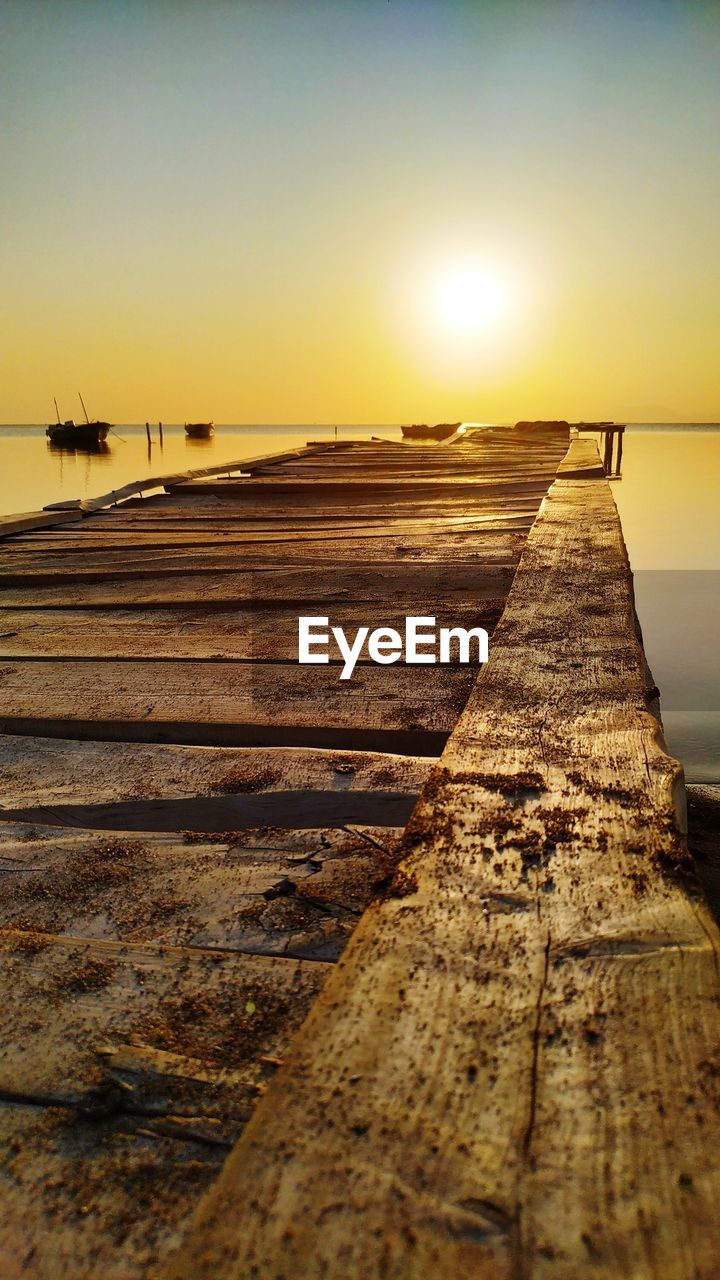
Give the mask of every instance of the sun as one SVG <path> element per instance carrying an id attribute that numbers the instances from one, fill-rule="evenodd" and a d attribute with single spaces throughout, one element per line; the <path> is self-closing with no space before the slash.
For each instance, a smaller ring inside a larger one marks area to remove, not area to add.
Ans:
<path id="1" fill-rule="evenodd" d="M 434 283 L 434 302 L 437 315 L 445 327 L 458 335 L 472 336 L 487 331 L 504 318 L 509 306 L 509 289 L 500 272 L 488 265 L 457 265 L 439 274 Z"/>

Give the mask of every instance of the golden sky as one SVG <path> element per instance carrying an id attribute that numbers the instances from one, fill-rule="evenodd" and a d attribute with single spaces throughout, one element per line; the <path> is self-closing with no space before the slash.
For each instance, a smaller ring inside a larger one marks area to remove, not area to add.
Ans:
<path id="1" fill-rule="evenodd" d="M 650 421 L 717 420 L 720 416 L 720 148 L 720 4 L 653 3 L 457 3 L 452 0 L 328 0 L 324 3 L 160 0 L 2 0 L 0 7 L 0 170 L 2 174 L 0 422 L 42 422 L 52 416 L 52 395 L 70 415 L 82 389 L 91 412 L 116 422 L 213 418 L 219 422 L 385 422 L 434 419 L 509 420 L 525 416 L 596 417 Z"/>

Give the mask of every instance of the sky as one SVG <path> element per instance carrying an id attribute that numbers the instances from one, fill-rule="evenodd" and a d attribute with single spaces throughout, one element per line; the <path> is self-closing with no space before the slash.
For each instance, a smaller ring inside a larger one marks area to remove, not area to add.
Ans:
<path id="1" fill-rule="evenodd" d="M 462 3 L 451 0 L 203 0 L 0 0 L 0 422 L 50 421 L 55 395 L 64 417 L 75 413 L 80 388 L 92 414 L 118 422 L 167 421 L 347 423 L 552 417 L 641 421 L 717 421 L 720 417 L 720 3 L 624 2 Z"/>

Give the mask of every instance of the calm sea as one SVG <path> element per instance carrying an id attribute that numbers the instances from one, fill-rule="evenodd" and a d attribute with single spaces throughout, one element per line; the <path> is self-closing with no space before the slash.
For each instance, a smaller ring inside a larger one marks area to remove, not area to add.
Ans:
<path id="1" fill-rule="evenodd" d="M 671 751 L 683 761 L 689 781 L 720 782 L 720 680 L 717 657 L 720 616 L 720 425 L 637 424 L 626 431 L 622 479 L 613 482 L 613 492 L 618 505 L 635 578 L 636 599 L 648 658 L 662 695 L 663 718 Z M 145 476 L 169 474 L 222 462 L 247 459 L 301 445 L 310 440 L 326 440 L 378 436 L 401 439 L 400 427 L 395 425 L 288 426 L 219 426 L 210 441 L 190 441 L 181 426 L 164 426 L 162 447 L 154 425 L 149 449 L 144 425 L 118 425 L 108 439 L 108 450 L 102 454 L 70 453 L 50 448 L 42 426 L 0 426 L 0 513 L 35 510 L 52 501 L 98 495 Z"/>

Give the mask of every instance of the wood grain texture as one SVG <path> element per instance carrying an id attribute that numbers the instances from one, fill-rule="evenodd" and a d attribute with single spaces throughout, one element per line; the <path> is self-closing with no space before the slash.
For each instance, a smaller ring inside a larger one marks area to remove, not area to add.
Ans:
<path id="1" fill-rule="evenodd" d="M 595 440 L 585 440 L 574 434 L 572 447 L 568 455 L 560 464 L 558 468 L 558 478 L 567 479 L 575 478 L 589 479 L 603 477 L 605 473 Z"/>
<path id="2" fill-rule="evenodd" d="M 699 895 L 684 842 L 684 791 L 680 767 L 667 756 L 659 724 L 647 707 L 654 696 L 636 633 L 629 568 L 617 515 L 606 480 L 555 483 L 529 539 L 488 664 L 407 829 L 407 853 L 387 902 L 370 908 L 215 1186 L 201 1204 L 185 1247 L 162 1273 L 165 1279 L 360 1278 L 493 1277 L 709 1280 L 717 1276 L 716 1207 L 720 1193 L 720 1029 L 719 934 Z"/>
<path id="3" fill-rule="evenodd" d="M 247 513 L 233 504 L 220 502 L 212 511 L 205 510 L 205 503 L 200 500 L 197 511 L 169 507 L 166 512 L 131 513 L 123 511 L 121 520 L 117 514 L 95 516 L 90 527 L 93 532 L 151 532 L 162 530 L 185 532 L 221 529 L 255 534 L 278 534 L 277 513 L 258 510 Z M 429 531 L 435 522 L 437 527 L 472 527 L 487 518 L 502 517 L 506 512 L 519 516 L 536 515 L 535 498 L 542 499 L 547 487 L 538 487 L 539 492 L 509 496 L 500 513 L 495 498 L 476 504 L 449 503 L 445 513 L 428 509 L 421 519 L 414 505 L 397 510 L 367 505 L 362 512 L 363 520 L 370 529 L 385 525 L 397 531 L 421 526 Z M 290 509 L 282 512 L 283 530 L 304 532 L 315 531 L 351 532 L 357 526 L 358 512 L 351 510 L 324 510 L 320 508 L 312 514 Z"/>
<path id="4" fill-rule="evenodd" d="M 20 514 L 0 515 L 0 539 L 23 533 L 35 529 L 42 529 L 75 523 L 82 518 L 78 512 L 55 512 L 39 511 Z"/>
<path id="5" fill-rule="evenodd" d="M 250 603 L 283 607 L 309 602 L 369 604 L 375 613 L 386 604 L 420 615 L 431 601 L 448 608 L 464 609 L 474 601 L 502 608 L 516 568 L 513 562 L 488 566 L 474 562 L 458 563 L 455 558 L 437 569 L 396 558 L 392 563 L 377 561 L 371 566 L 276 568 L 272 566 L 256 571 L 209 572 L 197 565 L 175 572 L 128 571 L 119 567 L 113 572 L 91 570 L 74 577 L 72 581 L 59 580 L 53 573 L 23 577 L 18 585 L 0 590 L 0 632 L 6 629 L 2 624 L 3 610 L 19 607 L 24 609 L 91 608 L 193 608 L 201 604 L 205 611 Z"/>
<path id="6" fill-rule="evenodd" d="M 340 681 L 340 666 L 302 666 L 292 663 L 164 661 L 105 661 L 16 659 L 0 666 L 0 733 L 147 741 L 172 741 L 213 745 L 270 745 L 336 747 L 428 754 L 428 747 L 413 749 L 414 736 L 434 735 L 429 751 L 435 751 L 435 738 L 449 733 L 463 707 L 478 668 L 435 666 L 420 682 L 413 667 L 394 668 L 389 680 L 386 667 L 367 666 L 355 672 L 352 680 Z"/>
<path id="7" fill-rule="evenodd" d="M 28 586 L 31 582 L 64 583 L 69 589 L 75 581 L 101 581 L 107 579 L 149 578 L 156 580 L 168 574 L 200 572 L 217 574 L 280 568 L 314 568 L 321 562 L 324 569 L 335 566 L 339 569 L 353 565 L 360 571 L 374 565 L 413 562 L 438 568 L 450 562 L 486 567 L 500 567 L 517 563 L 527 533 L 519 531 L 482 533 L 472 539 L 459 535 L 446 535 L 431 542 L 419 538 L 339 540 L 323 544 L 322 549 L 287 543 L 281 547 L 256 546 L 249 555 L 230 546 L 147 549 L 121 548 L 83 552 L 79 549 L 11 554 L 0 558 L 0 586 Z"/>
<path id="8" fill-rule="evenodd" d="M 328 965 L 171 946 L 54 936 L 35 931 L 1 929 L 0 956 L 5 981 L 0 1016 L 0 1120 L 2 1219 L 0 1226 L 0 1269 L 5 1280 L 66 1280 L 101 1275 L 117 1280 L 144 1275 L 177 1245 L 198 1191 L 211 1181 L 285 1049 L 287 1039 L 321 989 Z"/>
<path id="9" fill-rule="evenodd" d="M 84 526 L 82 535 L 17 537 L 5 548 L 9 556 L 24 558 L 26 552 L 98 551 L 132 547 L 138 550 L 158 547 L 181 548 L 219 545 L 223 547 L 249 547 L 255 552 L 260 548 L 298 541 L 304 543 L 338 543 L 338 537 L 367 540 L 419 533 L 432 537 L 442 534 L 466 536 L 511 530 L 531 525 L 536 510 L 526 508 L 519 511 L 496 512 L 458 519 L 394 520 L 363 522 L 361 527 L 324 528 L 320 523 L 302 528 L 291 527 L 287 529 L 245 528 L 175 529 L 159 521 L 152 530 L 141 529 L 135 523 L 129 528 Z"/>
<path id="10" fill-rule="evenodd" d="M 295 748 L 227 748 L 116 742 L 112 743 L 10 736 L 0 736 L 0 773 L 2 777 L 2 802 L 0 817 L 9 810 L 42 805 L 49 811 L 61 806 L 141 804 L 147 801 L 193 799 L 241 794 L 273 794 L 281 792 L 310 790 L 341 793 L 387 789 L 411 795 L 419 792 L 429 774 L 432 763 L 426 758 L 355 751 L 342 752 Z"/>
<path id="11" fill-rule="evenodd" d="M 204 836 L 195 830 L 159 834 L 141 829 L 102 831 L 8 820 L 0 822 L 0 928 L 104 941 L 141 943 L 328 961 L 337 959 L 363 910 L 392 877 L 396 864 L 395 850 L 403 827 L 317 828 L 299 831 L 255 827 L 247 832 L 229 829 Z"/>
<path id="12" fill-rule="evenodd" d="M 271 539 L 255 538 L 246 543 L 236 543 L 232 536 L 202 535 L 196 539 L 187 535 L 168 535 L 168 543 L 162 547 L 169 560 L 184 555 L 206 556 L 212 561 L 233 557 L 236 569 L 252 562 L 295 560 L 302 556 L 311 564 L 320 550 L 327 560 L 363 559 L 371 548 L 376 558 L 388 558 L 383 553 L 389 550 L 392 558 L 398 545 L 408 545 L 432 559 L 435 546 L 461 548 L 471 537 L 476 545 L 471 549 L 493 552 L 525 542 L 521 531 L 503 528 L 466 531 L 452 527 L 441 532 L 424 548 L 421 530 L 416 527 L 406 538 L 401 528 L 395 536 L 387 527 L 377 531 L 361 529 L 356 537 L 347 540 L 341 531 L 328 539 L 305 536 L 296 540 L 304 544 L 296 549 L 293 540 L 283 539 L 279 546 Z M 119 544 L 112 536 L 94 538 L 88 534 L 85 538 L 39 540 L 35 539 L 7 541 L 3 546 L 0 566 L 3 574 L 53 563 L 58 570 L 83 561 L 89 565 L 107 563 L 112 556 L 125 558 L 129 561 L 147 559 L 147 553 L 161 544 L 151 541 L 146 545 L 141 535 L 125 537 Z M 426 533 L 433 535 L 432 526 Z"/>
<path id="13" fill-rule="evenodd" d="M 298 652 L 298 609 L 259 606 L 253 609 L 207 610 L 203 608 L 159 611 L 58 609 L 38 616 L 38 612 L 6 609 L 0 615 L 0 661 L 43 657 L 97 659 L 160 659 L 296 661 Z M 501 613 L 500 600 L 485 608 L 482 602 L 473 602 L 434 614 L 436 628 L 482 627 L 491 634 Z M 372 622 L 367 603 L 338 603 L 324 614 L 352 640 L 360 627 Z M 407 616 L 394 601 L 385 606 L 376 624 L 395 629 L 404 636 Z M 333 663 L 343 661 L 334 639 L 327 650 Z M 357 663 L 363 667 L 371 661 L 365 649 Z M 428 603 L 417 600 L 417 612 L 423 617 Z M 458 658 L 457 649 L 450 656 Z"/>

